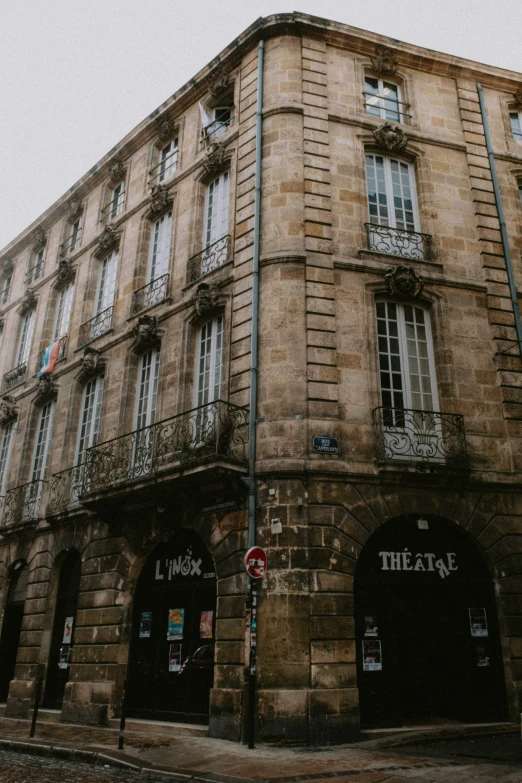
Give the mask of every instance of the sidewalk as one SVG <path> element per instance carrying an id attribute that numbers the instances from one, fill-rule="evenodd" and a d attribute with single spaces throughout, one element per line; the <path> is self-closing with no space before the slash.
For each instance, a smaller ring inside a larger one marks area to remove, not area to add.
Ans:
<path id="1" fill-rule="evenodd" d="M 118 751 L 118 729 L 44 722 L 37 724 L 35 739 L 29 740 L 29 721 L 0 718 L 0 749 L 13 750 L 123 767 L 158 781 L 164 779 L 187 779 L 235 783 L 267 781 L 271 783 L 290 783 L 312 779 L 316 783 L 353 781 L 357 783 L 405 783 L 432 783 L 457 783 L 499 780 L 503 783 L 522 783 L 522 766 L 518 764 L 490 762 L 489 758 L 482 759 L 450 757 L 440 757 L 436 751 L 438 744 L 437 733 L 415 732 L 376 739 L 348 745 L 317 748 L 259 746 L 251 750 L 240 744 L 199 736 L 174 736 L 164 733 L 126 730 L 124 751 Z M 512 736 L 516 726 L 488 729 L 498 739 L 489 742 L 493 748 L 502 737 Z M 466 735 L 481 745 L 480 728 Z M 418 754 L 411 742 L 421 743 L 422 756 Z M 458 731 L 449 732 L 445 730 L 444 735 L 459 736 Z"/>

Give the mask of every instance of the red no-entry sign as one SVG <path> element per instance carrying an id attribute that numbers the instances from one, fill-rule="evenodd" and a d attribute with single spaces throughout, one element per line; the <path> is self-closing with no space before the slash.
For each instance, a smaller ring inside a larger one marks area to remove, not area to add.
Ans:
<path id="1" fill-rule="evenodd" d="M 245 565 L 248 575 L 255 579 L 263 578 L 267 569 L 267 556 L 265 551 L 260 547 L 253 547 L 245 554 Z"/>

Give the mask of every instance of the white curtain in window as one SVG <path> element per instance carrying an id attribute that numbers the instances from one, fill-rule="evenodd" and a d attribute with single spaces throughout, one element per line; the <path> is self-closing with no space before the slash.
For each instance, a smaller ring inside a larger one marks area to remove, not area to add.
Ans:
<path id="1" fill-rule="evenodd" d="M 229 200 L 230 181 L 229 172 L 224 172 L 211 183 L 208 185 L 206 193 L 205 216 L 205 224 L 204 229 L 203 244 L 205 248 L 212 244 L 222 237 L 228 234 Z"/>

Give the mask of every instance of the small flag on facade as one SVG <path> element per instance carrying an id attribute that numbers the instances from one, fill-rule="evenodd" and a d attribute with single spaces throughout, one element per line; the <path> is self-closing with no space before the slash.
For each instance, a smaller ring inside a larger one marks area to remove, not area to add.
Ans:
<path id="1" fill-rule="evenodd" d="M 45 349 L 42 359 L 42 364 L 40 370 L 37 374 L 37 377 L 41 377 L 44 374 L 51 374 L 54 370 L 60 354 L 61 338 L 59 338 L 51 345 Z"/>

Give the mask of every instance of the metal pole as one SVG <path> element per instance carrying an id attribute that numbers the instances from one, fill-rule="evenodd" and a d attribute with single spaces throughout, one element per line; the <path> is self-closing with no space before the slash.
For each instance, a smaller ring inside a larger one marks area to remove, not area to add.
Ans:
<path id="1" fill-rule="evenodd" d="M 516 285 L 513 270 L 509 242 L 500 191 L 486 111 L 482 86 L 478 82 L 477 89 L 489 163 L 492 179 L 496 204 L 499 218 L 500 228 L 507 272 L 510 295 L 513 311 L 515 324 L 515 328 L 520 355 L 522 358 L 522 326 L 518 301 Z"/>
<path id="2" fill-rule="evenodd" d="M 121 712 L 119 733 L 118 748 L 119 750 L 123 750 L 124 746 L 125 729 L 126 715 L 126 702 L 127 682 L 125 679 L 121 703 Z"/>
<path id="3" fill-rule="evenodd" d="M 38 677 L 37 679 L 34 705 L 30 730 L 30 739 L 34 737 L 41 695 L 43 682 L 43 677 Z"/>
<path id="4" fill-rule="evenodd" d="M 249 689 L 248 712 L 248 748 L 252 750 L 255 746 L 255 730 L 256 696 L 256 676 L 257 654 L 257 584 L 255 579 L 250 578 L 251 584 L 250 590 L 251 600 L 250 644 L 249 653 Z"/>

